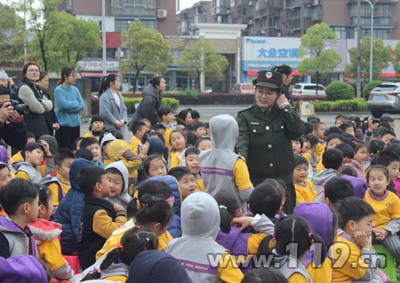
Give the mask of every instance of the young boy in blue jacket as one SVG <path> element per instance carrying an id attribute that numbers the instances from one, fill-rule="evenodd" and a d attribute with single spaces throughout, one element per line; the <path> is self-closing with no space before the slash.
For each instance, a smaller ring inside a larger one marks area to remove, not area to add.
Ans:
<path id="1" fill-rule="evenodd" d="M 61 240 L 60 241 L 62 249 L 62 254 L 68 255 L 77 254 L 77 246 L 79 239 L 79 224 L 83 209 L 84 203 L 83 201 L 84 195 L 79 186 L 77 179 L 78 175 L 82 168 L 89 166 L 96 166 L 96 164 L 83 158 L 77 158 L 71 165 L 69 175 L 69 179 L 72 187 L 61 201 L 55 215 L 55 222 L 60 223 L 62 226 Z"/>

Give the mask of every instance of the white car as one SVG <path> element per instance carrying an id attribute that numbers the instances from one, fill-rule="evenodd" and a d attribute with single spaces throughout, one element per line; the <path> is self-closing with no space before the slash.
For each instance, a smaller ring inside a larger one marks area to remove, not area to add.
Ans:
<path id="1" fill-rule="evenodd" d="M 206 87 L 204 91 L 204 93 L 212 93 L 212 87 Z"/>
<path id="2" fill-rule="evenodd" d="M 326 96 L 325 89 L 326 88 L 322 85 L 318 84 L 318 86 L 316 84 L 308 83 L 296 83 L 293 89 L 292 95 L 316 95 L 316 88 L 318 87 L 318 95 L 321 95 Z"/>

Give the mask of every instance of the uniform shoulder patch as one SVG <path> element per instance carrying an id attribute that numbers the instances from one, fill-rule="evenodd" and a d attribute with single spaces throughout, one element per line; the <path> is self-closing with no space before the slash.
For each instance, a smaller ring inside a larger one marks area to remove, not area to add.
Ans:
<path id="1" fill-rule="evenodd" d="M 255 106 L 253 105 L 249 106 L 249 107 L 242 110 L 238 111 L 238 113 L 243 113 L 241 112 L 247 111 L 253 108 Z"/>

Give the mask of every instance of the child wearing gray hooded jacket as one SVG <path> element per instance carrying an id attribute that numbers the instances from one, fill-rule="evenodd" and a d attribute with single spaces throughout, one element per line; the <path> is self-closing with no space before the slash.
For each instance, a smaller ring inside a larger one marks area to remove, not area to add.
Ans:
<path id="1" fill-rule="evenodd" d="M 110 164 L 105 168 L 107 175 L 107 177 L 112 186 L 110 192 L 110 196 L 105 198 L 105 199 L 109 201 L 113 204 L 114 203 L 121 205 L 126 208 L 127 205 L 131 199 L 130 195 L 128 193 L 128 182 L 129 184 L 128 177 L 129 173 L 128 170 L 122 161 L 118 161 Z"/>
<path id="2" fill-rule="evenodd" d="M 254 188 L 250 180 L 248 168 L 246 164 L 239 155 L 233 152 L 238 135 L 239 128 L 237 122 L 232 116 L 224 114 L 213 117 L 210 122 L 212 148 L 208 150 L 201 152 L 199 156 L 199 161 L 205 192 L 209 194 L 214 195 L 222 189 L 227 189 L 233 193 L 238 199 L 243 213 L 247 212 L 247 205 L 250 195 Z"/>

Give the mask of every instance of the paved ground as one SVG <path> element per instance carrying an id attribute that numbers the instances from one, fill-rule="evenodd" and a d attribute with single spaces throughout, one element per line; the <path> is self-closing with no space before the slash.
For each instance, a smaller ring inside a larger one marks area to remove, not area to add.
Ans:
<path id="1" fill-rule="evenodd" d="M 197 106 L 181 105 L 176 112 L 177 113 L 186 108 L 190 107 L 197 110 L 200 114 L 201 118 L 199 119 L 204 122 L 208 122 L 214 116 L 221 114 L 228 114 L 236 117 L 237 112 L 246 108 L 250 106 L 246 105 L 199 105 Z M 339 114 L 344 114 L 349 116 L 353 114 L 358 116 L 361 118 L 368 116 L 370 116 L 370 112 L 357 112 L 353 113 L 349 112 L 342 113 L 336 112 L 331 112 L 327 113 L 317 113 L 318 117 L 329 127 L 334 125 L 335 117 Z M 400 115 L 391 115 L 395 120 L 396 131 L 396 135 L 400 138 Z M 87 133 L 89 128 L 89 123 L 83 123 L 81 126 L 81 135 Z M 126 132 L 127 141 L 132 135 L 127 129 Z M 307 117 L 302 117 L 303 120 L 306 121 Z M 130 120 L 131 116 L 127 118 Z"/>

